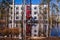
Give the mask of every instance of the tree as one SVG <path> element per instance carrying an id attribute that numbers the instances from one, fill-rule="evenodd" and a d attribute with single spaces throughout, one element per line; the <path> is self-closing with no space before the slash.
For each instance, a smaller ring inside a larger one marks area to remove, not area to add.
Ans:
<path id="1" fill-rule="evenodd" d="M 8 27 L 8 15 L 9 15 L 9 8 L 11 7 L 9 6 L 9 2 L 6 1 L 6 0 L 2 0 L 0 4 L 0 25 L 2 25 L 1 27 Z M 2 35 L 8 35 L 8 33 L 7 34 L 8 31 L 7 28 L 6 28 L 2 30 L 0 29 L 2 32 L 1 31 Z M 3 25 L 5 25 L 3 26 Z"/>
<path id="2" fill-rule="evenodd" d="M 44 4 L 47 4 L 48 6 L 48 14 L 49 22 L 48 20 L 49 25 L 48 30 L 49 28 L 48 33 L 48 37 L 50 34 L 50 22 L 51 24 L 50 19 L 50 2 L 53 0 L 42 0 L 43 5 Z M 54 4 L 56 7 L 55 7 L 58 12 L 58 7 Z M 57 0 L 58 3 L 60 0 Z"/>
<path id="3" fill-rule="evenodd" d="M 48 5 L 48 19 L 49 17 L 48 23 L 50 27 L 50 2 L 53 0 L 42 0 L 43 5 L 46 4 Z M 47 34 L 49 37 L 50 28 L 48 26 L 49 31 L 48 29 L 48 34 Z"/>

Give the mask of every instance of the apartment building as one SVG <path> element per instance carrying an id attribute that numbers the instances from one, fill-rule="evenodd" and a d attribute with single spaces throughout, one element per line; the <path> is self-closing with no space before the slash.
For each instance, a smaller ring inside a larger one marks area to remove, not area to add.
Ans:
<path id="1" fill-rule="evenodd" d="M 8 22 L 9 20 L 8 20 L 9 14 L 8 14 L 9 13 L 8 6 L 5 7 L 3 6 L 4 3 L 0 4 L 1 8 L 0 8 L 0 37 L 4 37 L 5 35 L 4 33 L 7 33 L 3 31 L 4 29 L 8 28 Z M 3 35 L 4 35 L 4 36 Z M 6 35 L 7 36 L 7 35 Z"/>
<path id="2" fill-rule="evenodd" d="M 20 28 L 21 30 L 21 24 L 22 12 L 22 5 L 10 5 L 11 8 L 9 10 L 9 28 Z M 21 32 L 18 37 L 17 35 L 17 37 L 21 38 Z"/>
<path id="3" fill-rule="evenodd" d="M 26 5 L 26 14 L 23 14 L 26 15 L 26 21 L 27 21 L 27 24 L 25 25 L 27 30 L 26 31 L 28 31 L 28 33 L 30 33 L 31 34 L 31 36 L 38 36 L 39 32 L 40 31 L 39 28 L 41 29 L 41 32 L 43 32 L 43 28 L 46 27 L 48 31 L 48 23 L 47 22 L 48 22 L 48 13 L 46 12 L 46 15 L 44 11 L 46 11 L 47 5 L 31 5 L 31 6 L 30 5 Z M 15 5 L 15 6 L 11 5 L 12 8 L 14 7 L 14 11 L 13 11 L 13 9 L 11 9 L 12 12 L 8 14 L 11 16 L 9 17 L 10 23 L 9 23 L 9 26 L 11 28 L 11 27 L 20 27 L 22 25 L 20 24 L 21 18 L 22 18 L 22 5 Z M 31 21 L 32 20 L 31 24 L 32 23 L 32 25 L 29 24 L 29 26 L 28 26 L 29 21 Z M 32 8 L 30 9 L 30 7 Z M 40 9 L 40 8 L 42 8 Z M 46 7 L 46 8 L 45 7 Z M 13 13 L 14 12 L 14 13 Z M 29 31 L 28 30 L 29 30 Z M 47 33 L 47 32 L 46 32 Z M 46 34 L 47 35 L 47 34 Z"/>
<path id="4" fill-rule="evenodd" d="M 27 36 L 31 36 L 31 23 L 30 25 L 31 21 L 32 20 L 30 20 L 32 16 L 31 15 L 31 6 L 30 5 L 26 5 L 26 34 Z"/>
<path id="5" fill-rule="evenodd" d="M 15 5 L 15 8 L 13 5 L 11 5 L 12 9 L 10 9 L 10 11 L 9 15 L 10 15 L 9 19 L 10 23 L 9 22 L 9 27 L 20 27 L 17 25 L 21 25 L 18 23 L 22 20 L 21 19 L 22 14 L 21 16 L 22 10 L 22 5 Z M 13 8 L 14 7 L 14 11 Z M 13 12 L 14 12 L 14 13 L 13 14 Z"/>
<path id="6" fill-rule="evenodd" d="M 32 17 L 32 22 L 33 22 L 31 31 L 31 35 L 32 37 L 37 36 L 38 36 L 39 30 L 39 25 L 38 20 L 39 20 L 38 16 L 39 12 L 39 5 L 33 5 L 31 6 L 32 12 L 31 11 L 32 15 L 31 13 Z"/>
<path id="7" fill-rule="evenodd" d="M 49 25 L 48 20 L 49 22 L 48 17 L 48 5 L 46 4 L 43 5 L 42 3 L 39 7 L 39 25 L 40 29 L 39 32 L 40 30 L 40 35 L 43 34 L 44 36 L 48 36 L 48 29 Z"/>

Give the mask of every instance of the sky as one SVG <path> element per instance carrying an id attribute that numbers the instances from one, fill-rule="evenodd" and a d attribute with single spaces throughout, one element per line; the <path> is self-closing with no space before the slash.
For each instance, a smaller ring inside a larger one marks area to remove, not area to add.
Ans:
<path id="1" fill-rule="evenodd" d="M 40 4 L 42 0 L 31 0 L 31 3 L 34 4 Z M 15 4 L 20 5 L 18 4 L 22 4 L 22 1 L 24 0 L 15 0 Z M 55 1 L 57 0 L 53 0 L 52 2 L 57 3 Z M 0 0 L 0 1 L 1 1 L 2 0 Z"/>
<path id="2" fill-rule="evenodd" d="M 34 4 L 40 4 L 42 0 L 31 0 L 31 3 Z M 23 4 L 22 3 L 23 0 L 15 0 L 15 5 Z M 53 3 L 57 4 L 56 0 L 52 0 Z M 1 3 L 2 0 L 0 0 Z M 60 2 L 59 5 L 60 7 Z"/>
<path id="3" fill-rule="evenodd" d="M 31 3 L 34 4 L 40 4 L 41 0 L 31 0 Z M 22 4 L 22 1 L 24 0 L 15 0 L 15 4 L 17 5 Z M 2 0 L 0 0 L 1 3 Z"/>
<path id="4" fill-rule="evenodd" d="M 32 0 L 32 4 L 40 4 L 41 1 L 39 0 Z M 15 0 L 15 4 L 22 4 L 22 0 Z"/>
<path id="5" fill-rule="evenodd" d="M 31 0 L 31 3 L 34 4 L 40 4 L 41 2 L 41 0 Z M 15 0 L 15 4 L 22 4 L 22 0 Z M 56 0 L 51 0 L 55 3 L 56 3 Z"/>

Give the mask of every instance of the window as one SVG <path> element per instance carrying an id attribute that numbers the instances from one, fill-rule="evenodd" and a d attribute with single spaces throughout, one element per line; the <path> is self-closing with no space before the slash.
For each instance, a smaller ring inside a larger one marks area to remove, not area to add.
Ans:
<path id="1" fill-rule="evenodd" d="M 44 25 L 44 27 L 47 27 L 47 25 Z"/>
<path id="2" fill-rule="evenodd" d="M 20 27 L 20 24 L 18 23 L 16 23 L 16 27 Z"/>
<path id="3" fill-rule="evenodd" d="M 34 14 L 37 14 L 37 12 L 34 12 Z"/>
<path id="4" fill-rule="evenodd" d="M 42 8 L 43 7 L 39 7 L 40 11 Z"/>
<path id="5" fill-rule="evenodd" d="M 2 18 L 6 20 L 6 17 L 4 17 Z"/>
<path id="6" fill-rule="evenodd" d="M 44 13 L 45 14 L 47 14 L 46 10 Z"/>
<path id="7" fill-rule="evenodd" d="M 12 24 L 9 24 L 10 29 L 12 26 Z"/>
<path id="8" fill-rule="evenodd" d="M 47 19 L 46 15 L 44 18 L 45 19 Z"/>
<path id="9" fill-rule="evenodd" d="M 35 15 L 34 19 L 38 18 L 36 17 Z"/>
<path id="10" fill-rule="evenodd" d="M 19 9 L 19 7 L 16 7 L 16 9 Z"/>
<path id="11" fill-rule="evenodd" d="M 34 9 L 37 9 L 37 7 L 34 7 Z"/>
<path id="12" fill-rule="evenodd" d="M 46 33 L 47 25 L 44 25 L 43 29 L 44 33 L 45 31 Z"/>
<path id="13" fill-rule="evenodd" d="M 37 36 L 35 33 L 34 36 Z"/>
<path id="14" fill-rule="evenodd" d="M 19 14 L 18 10 L 16 13 L 17 14 Z"/>
<path id="15" fill-rule="evenodd" d="M 12 16 L 9 16 L 10 21 L 12 18 Z"/>
<path id="16" fill-rule="evenodd" d="M 32 8 L 29 6 L 27 6 L 27 10 L 30 10 Z"/>
<path id="17" fill-rule="evenodd" d="M 38 25 L 34 24 L 34 28 L 35 27 Z"/>
<path id="18" fill-rule="evenodd" d="M 23 7 L 21 7 L 21 10 L 23 10 Z"/>
<path id="19" fill-rule="evenodd" d="M 34 32 L 37 32 L 37 30 L 34 30 Z"/>
<path id="20" fill-rule="evenodd" d="M 4 24 L 0 24 L 0 27 L 4 26 L 2 25 Z"/>
<path id="21" fill-rule="evenodd" d="M 12 16 L 9 15 L 9 20 L 12 20 Z"/>
<path id="22" fill-rule="evenodd" d="M 43 29 L 44 29 L 45 32 L 47 28 L 47 25 L 44 25 Z"/>
<path id="23" fill-rule="evenodd" d="M 4 28 L 6 25 L 3 25 Z"/>
<path id="24" fill-rule="evenodd" d="M 46 21 L 45 19 L 44 23 L 48 23 L 47 19 Z"/>
<path id="25" fill-rule="evenodd" d="M 12 23 L 11 19 L 9 22 L 10 23 Z"/>
<path id="26" fill-rule="evenodd" d="M 0 24 L 0 27 L 5 27 L 7 25 L 3 24 Z"/>
<path id="27" fill-rule="evenodd" d="M 39 19 L 42 19 L 42 17 L 41 15 Z"/>
<path id="28" fill-rule="evenodd" d="M 11 13 L 12 15 L 12 12 Z"/>
<path id="29" fill-rule="evenodd" d="M 16 27 L 18 27 L 18 24 L 16 24 Z"/>
<path id="30" fill-rule="evenodd" d="M 16 19 L 19 19 L 19 17 L 16 17 Z"/>
<path id="31" fill-rule="evenodd" d="M 12 15 L 11 18 L 12 20 Z"/>

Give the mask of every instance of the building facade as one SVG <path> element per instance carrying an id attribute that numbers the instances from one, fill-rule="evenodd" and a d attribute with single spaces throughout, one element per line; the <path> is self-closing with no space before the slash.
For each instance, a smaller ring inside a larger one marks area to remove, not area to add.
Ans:
<path id="1" fill-rule="evenodd" d="M 32 21 L 33 21 L 31 32 L 32 36 L 31 34 L 32 37 L 37 36 L 38 36 L 39 30 L 39 25 L 38 20 L 39 20 L 38 16 L 39 12 L 39 5 L 33 5 L 31 6 L 32 12 L 31 11 L 32 15 L 31 13 L 32 17 Z"/>
<path id="2" fill-rule="evenodd" d="M 26 13 L 25 15 L 24 13 L 25 17 L 23 19 L 26 19 L 25 22 L 26 25 L 24 25 L 26 28 L 26 35 L 28 36 L 32 36 L 32 37 L 36 36 L 38 36 L 36 37 L 41 36 L 41 34 L 45 35 L 46 37 L 48 34 L 48 24 L 49 26 L 48 21 L 48 16 L 47 5 L 33 5 L 29 6 L 31 5 L 26 5 L 26 11 L 25 9 Z M 22 14 L 23 10 L 22 5 L 13 5 L 15 6 L 11 5 L 10 5 L 12 8 L 13 9 L 9 9 L 11 10 L 9 14 L 10 15 L 9 20 L 10 21 L 9 26 L 11 28 L 17 27 L 21 28 L 21 24 L 20 21 L 22 20 Z M 19 37 L 21 37 L 21 32 L 20 35 Z M 13 8 L 13 7 L 14 7 L 15 8 Z"/>
<path id="3" fill-rule="evenodd" d="M 47 36 L 48 38 L 48 29 L 49 25 L 48 21 L 49 23 L 48 16 L 48 5 L 46 3 L 45 5 L 41 4 L 39 7 L 39 26 L 41 30 L 40 31 L 40 35 L 43 34 L 43 36 Z"/>
<path id="4" fill-rule="evenodd" d="M 22 5 L 13 5 L 15 6 L 11 5 L 10 4 L 11 8 L 9 10 L 9 28 L 20 28 L 21 30 L 21 23 L 22 11 Z M 18 37 L 17 35 L 17 37 L 21 38 L 21 32 Z"/>

